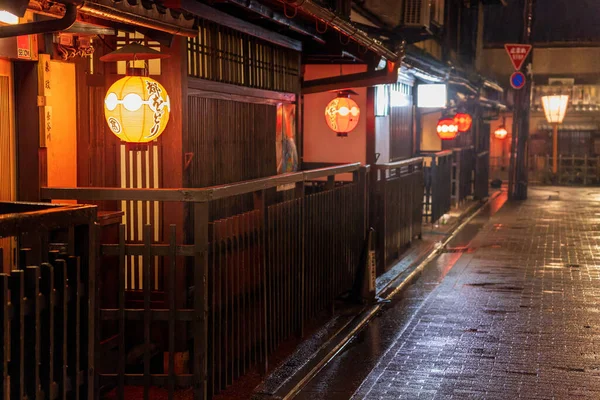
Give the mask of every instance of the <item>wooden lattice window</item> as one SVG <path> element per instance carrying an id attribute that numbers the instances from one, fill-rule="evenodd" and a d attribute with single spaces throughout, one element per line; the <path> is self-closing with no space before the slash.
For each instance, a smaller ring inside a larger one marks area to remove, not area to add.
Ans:
<path id="1" fill-rule="evenodd" d="M 300 89 L 300 56 L 298 52 L 277 46 L 260 39 L 248 35 L 207 21 L 200 21 L 198 37 L 188 39 L 188 76 L 254 88 L 285 92 L 297 93 Z"/>

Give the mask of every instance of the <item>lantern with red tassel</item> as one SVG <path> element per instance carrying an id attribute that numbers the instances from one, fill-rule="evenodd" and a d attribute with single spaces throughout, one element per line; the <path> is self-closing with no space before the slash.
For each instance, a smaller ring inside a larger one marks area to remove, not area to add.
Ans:
<path id="1" fill-rule="evenodd" d="M 438 121 L 437 129 L 437 133 L 441 140 L 452 140 L 456 138 L 458 134 L 459 129 L 454 119 L 450 118 L 443 118 Z"/>

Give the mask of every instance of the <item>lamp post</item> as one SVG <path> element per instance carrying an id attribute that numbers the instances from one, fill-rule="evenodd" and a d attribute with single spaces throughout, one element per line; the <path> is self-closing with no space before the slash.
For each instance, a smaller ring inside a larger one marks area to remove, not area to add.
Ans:
<path id="1" fill-rule="evenodd" d="M 569 95 L 552 95 L 550 96 L 541 96 L 542 103 L 546 119 L 553 127 L 553 162 L 552 171 L 555 176 L 558 172 L 558 126 L 563 122 L 568 104 L 569 100 Z"/>

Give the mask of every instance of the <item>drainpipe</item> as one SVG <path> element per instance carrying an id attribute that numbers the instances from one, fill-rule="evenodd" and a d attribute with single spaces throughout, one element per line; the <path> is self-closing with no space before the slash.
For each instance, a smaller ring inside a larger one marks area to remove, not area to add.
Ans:
<path id="1" fill-rule="evenodd" d="M 60 0 L 65 6 L 65 14 L 61 19 L 57 19 L 21 24 L 4 26 L 0 27 L 0 38 L 37 34 L 49 33 L 61 31 L 68 29 L 75 23 L 78 12 L 84 14 L 120 23 L 143 27 L 168 33 L 174 35 L 178 35 L 195 38 L 198 34 L 197 30 L 180 26 L 176 24 L 154 19 L 140 13 L 140 11 L 136 12 L 128 11 L 93 2 L 80 0 Z M 118 7 L 117 2 L 114 7 Z"/>
<path id="2" fill-rule="evenodd" d="M 286 7 L 292 7 L 311 15 L 322 22 L 332 27 L 339 32 L 347 36 L 362 46 L 368 49 L 392 62 L 397 62 L 400 55 L 384 46 L 380 41 L 370 37 L 367 33 L 361 30 L 351 23 L 338 16 L 336 13 L 322 7 L 311 0 L 279 0 Z"/>
<path id="3" fill-rule="evenodd" d="M 0 38 L 5 38 L 25 35 L 29 35 L 49 33 L 65 30 L 69 28 L 75 23 L 77 16 L 77 5 L 69 3 L 65 5 L 65 13 L 62 18 L 37 22 L 33 22 L 24 24 L 10 25 L 0 27 Z"/>
<path id="4" fill-rule="evenodd" d="M 180 26 L 176 24 L 157 20 L 141 14 L 142 10 L 135 12 L 119 9 L 121 3 L 116 3 L 112 6 L 108 6 L 101 3 L 86 1 L 79 7 L 79 12 L 83 14 L 120 23 L 143 27 L 168 33 L 174 35 L 178 35 L 193 38 L 198 36 L 198 30 Z"/>

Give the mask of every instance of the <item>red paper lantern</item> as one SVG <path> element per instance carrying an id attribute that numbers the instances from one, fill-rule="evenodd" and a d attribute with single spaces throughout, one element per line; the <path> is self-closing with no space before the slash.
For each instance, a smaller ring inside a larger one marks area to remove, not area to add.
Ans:
<path id="1" fill-rule="evenodd" d="M 506 138 L 508 133 L 504 125 L 502 125 L 496 130 L 495 130 L 494 134 L 496 138 L 502 140 Z"/>
<path id="2" fill-rule="evenodd" d="M 325 112 L 325 116 L 326 122 L 330 129 L 337 133 L 338 136 L 344 137 L 356 127 L 358 123 L 360 115 L 360 109 L 355 101 L 349 98 L 349 93 L 340 92 L 337 98 L 333 99 L 326 107 Z"/>
<path id="3" fill-rule="evenodd" d="M 454 117 L 454 121 L 458 127 L 458 132 L 466 132 L 471 128 L 472 124 L 472 117 L 467 113 L 457 113 Z"/>
<path id="4" fill-rule="evenodd" d="M 443 118 L 439 120 L 437 127 L 437 133 L 441 140 L 452 140 L 456 138 L 458 134 L 458 126 L 454 119 L 448 118 Z"/>

